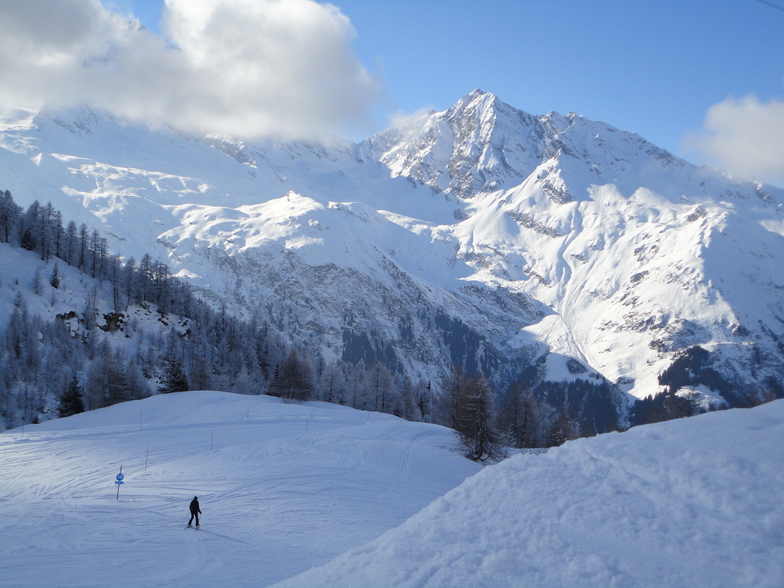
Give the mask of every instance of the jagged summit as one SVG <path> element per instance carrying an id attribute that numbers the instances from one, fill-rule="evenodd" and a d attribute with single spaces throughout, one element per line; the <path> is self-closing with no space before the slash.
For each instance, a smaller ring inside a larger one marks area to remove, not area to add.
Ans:
<path id="1" fill-rule="evenodd" d="M 635 134 L 619 130 L 602 122 L 591 121 L 573 113 L 561 115 L 556 112 L 535 116 L 510 106 L 491 93 L 475 89 L 446 111 L 434 112 L 383 132 L 367 140 L 363 146 L 368 157 L 382 161 L 389 167 L 394 176 L 401 175 L 431 187 L 436 192 L 443 192 L 468 200 L 479 193 L 515 187 L 534 174 L 556 201 L 566 202 L 583 195 L 570 195 L 557 186 L 562 182 L 554 173 L 555 167 L 566 172 L 580 173 L 584 170 L 596 175 L 599 181 L 616 181 L 620 176 L 640 173 L 638 169 L 630 169 L 639 160 L 645 160 L 635 167 L 646 167 L 648 156 L 654 155 L 664 167 L 683 166 L 687 164 Z"/>

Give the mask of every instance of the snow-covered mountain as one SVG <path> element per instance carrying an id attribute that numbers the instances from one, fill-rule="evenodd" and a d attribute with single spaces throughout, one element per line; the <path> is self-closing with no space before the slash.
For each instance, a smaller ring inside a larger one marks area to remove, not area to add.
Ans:
<path id="1" fill-rule="evenodd" d="M 572 114 L 535 117 L 513 109 L 490 94 L 475 91 L 446 112 L 432 114 L 407 128 L 390 130 L 368 141 L 368 153 L 388 165 L 393 173 L 415 178 L 438 190 L 468 200 L 466 219 L 453 228 L 462 246 L 458 256 L 470 260 L 486 282 L 527 294 L 553 309 L 542 320 L 524 329 L 549 345 L 551 350 L 576 358 L 639 397 L 658 391 L 658 377 L 671 363 L 674 355 L 696 344 L 709 348 L 727 379 L 750 384 L 782 375 L 781 347 L 784 274 L 779 268 L 784 250 L 784 191 L 774 187 L 733 179 L 713 169 L 695 167 L 636 136 Z"/>
<path id="2" fill-rule="evenodd" d="M 569 398 L 574 410 L 624 414 L 629 402 L 670 388 L 696 390 L 706 402 L 742 405 L 780 394 L 784 370 L 784 190 L 730 177 L 716 170 L 694 166 L 632 134 L 573 114 L 533 116 L 515 109 L 488 93 L 474 90 L 449 110 L 418 117 L 358 144 L 339 140 L 328 143 L 243 142 L 227 137 L 192 137 L 164 128 L 153 129 L 87 109 L 37 113 L 7 121 L 0 137 L 0 188 L 11 190 L 19 204 L 50 201 L 68 217 L 100 228 L 114 251 L 138 258 L 146 252 L 163 259 L 196 288 L 242 313 L 257 312 L 288 336 L 332 358 L 369 363 L 376 361 L 439 384 L 454 365 L 488 374 L 501 393 L 512 381 L 535 387 L 560 381 L 562 396 L 576 379 L 592 382 L 602 399 Z"/>

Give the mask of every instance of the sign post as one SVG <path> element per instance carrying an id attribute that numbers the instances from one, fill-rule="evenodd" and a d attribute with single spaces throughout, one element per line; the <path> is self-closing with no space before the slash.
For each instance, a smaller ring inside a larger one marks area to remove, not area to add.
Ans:
<path id="1" fill-rule="evenodd" d="M 119 498 L 119 493 L 120 487 L 124 482 L 123 483 L 124 476 L 122 473 L 122 464 L 120 467 L 120 471 L 116 476 L 115 483 L 117 486 L 117 495 L 116 500 L 120 499 Z"/>

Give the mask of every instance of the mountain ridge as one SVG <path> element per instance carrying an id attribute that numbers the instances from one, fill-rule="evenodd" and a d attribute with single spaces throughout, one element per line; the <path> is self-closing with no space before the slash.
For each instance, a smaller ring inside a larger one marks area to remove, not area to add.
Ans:
<path id="1" fill-rule="evenodd" d="M 109 234 L 112 249 L 139 256 L 141 246 L 165 259 L 195 287 L 227 301 L 240 312 L 261 311 L 292 336 L 336 358 L 386 357 L 392 367 L 441 385 L 453 365 L 487 373 L 501 392 L 513 382 L 532 386 L 584 377 L 609 384 L 620 416 L 626 409 L 625 393 L 637 399 L 668 390 L 660 376 L 691 348 L 705 346 L 731 394 L 694 377 L 682 388 L 702 396 L 705 405 L 742 404 L 768 392 L 770 378 L 781 380 L 784 303 L 774 261 L 784 256 L 784 191 L 769 185 L 736 180 L 711 169 L 695 167 L 635 135 L 573 114 L 533 116 L 509 106 L 490 93 L 475 90 L 444 112 L 430 113 L 356 144 L 336 140 L 331 145 L 185 137 L 167 129 L 153 130 L 88 114 L 88 123 L 65 123 L 66 115 L 45 115 L 30 127 L 5 130 L 0 141 L 0 179 L 20 200 L 51 199 Z M 574 359 L 584 371 L 572 372 Z"/>

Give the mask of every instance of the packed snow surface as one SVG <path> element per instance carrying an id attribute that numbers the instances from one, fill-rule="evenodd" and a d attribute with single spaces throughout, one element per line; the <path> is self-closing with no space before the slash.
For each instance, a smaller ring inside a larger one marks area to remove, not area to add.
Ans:
<path id="1" fill-rule="evenodd" d="M 538 455 L 522 454 L 483 469 L 461 457 L 448 429 L 320 403 L 289 405 L 275 399 L 210 392 L 193 392 L 147 399 L 0 434 L 0 565 L 3 586 L 331 586 L 335 587 L 424 586 L 784 586 L 784 400 L 745 410 L 731 410 L 575 441 Z M 198 494 L 204 514 L 202 530 L 185 530 L 189 500 Z M 126 475 L 117 500 L 114 481 L 121 464 Z"/>
<path id="2" fill-rule="evenodd" d="M 0 434 L 0 584 L 4 587 L 266 586 L 316 566 L 391 529 L 481 468 L 461 455 L 451 431 L 440 426 L 410 423 L 389 415 L 363 412 L 325 403 L 287 404 L 266 396 L 246 396 L 216 392 L 193 392 L 158 396 Z M 188 504 L 197 495 L 203 512 L 201 529 L 187 529 Z M 117 497 L 115 478 L 121 468 L 125 476 Z"/>

